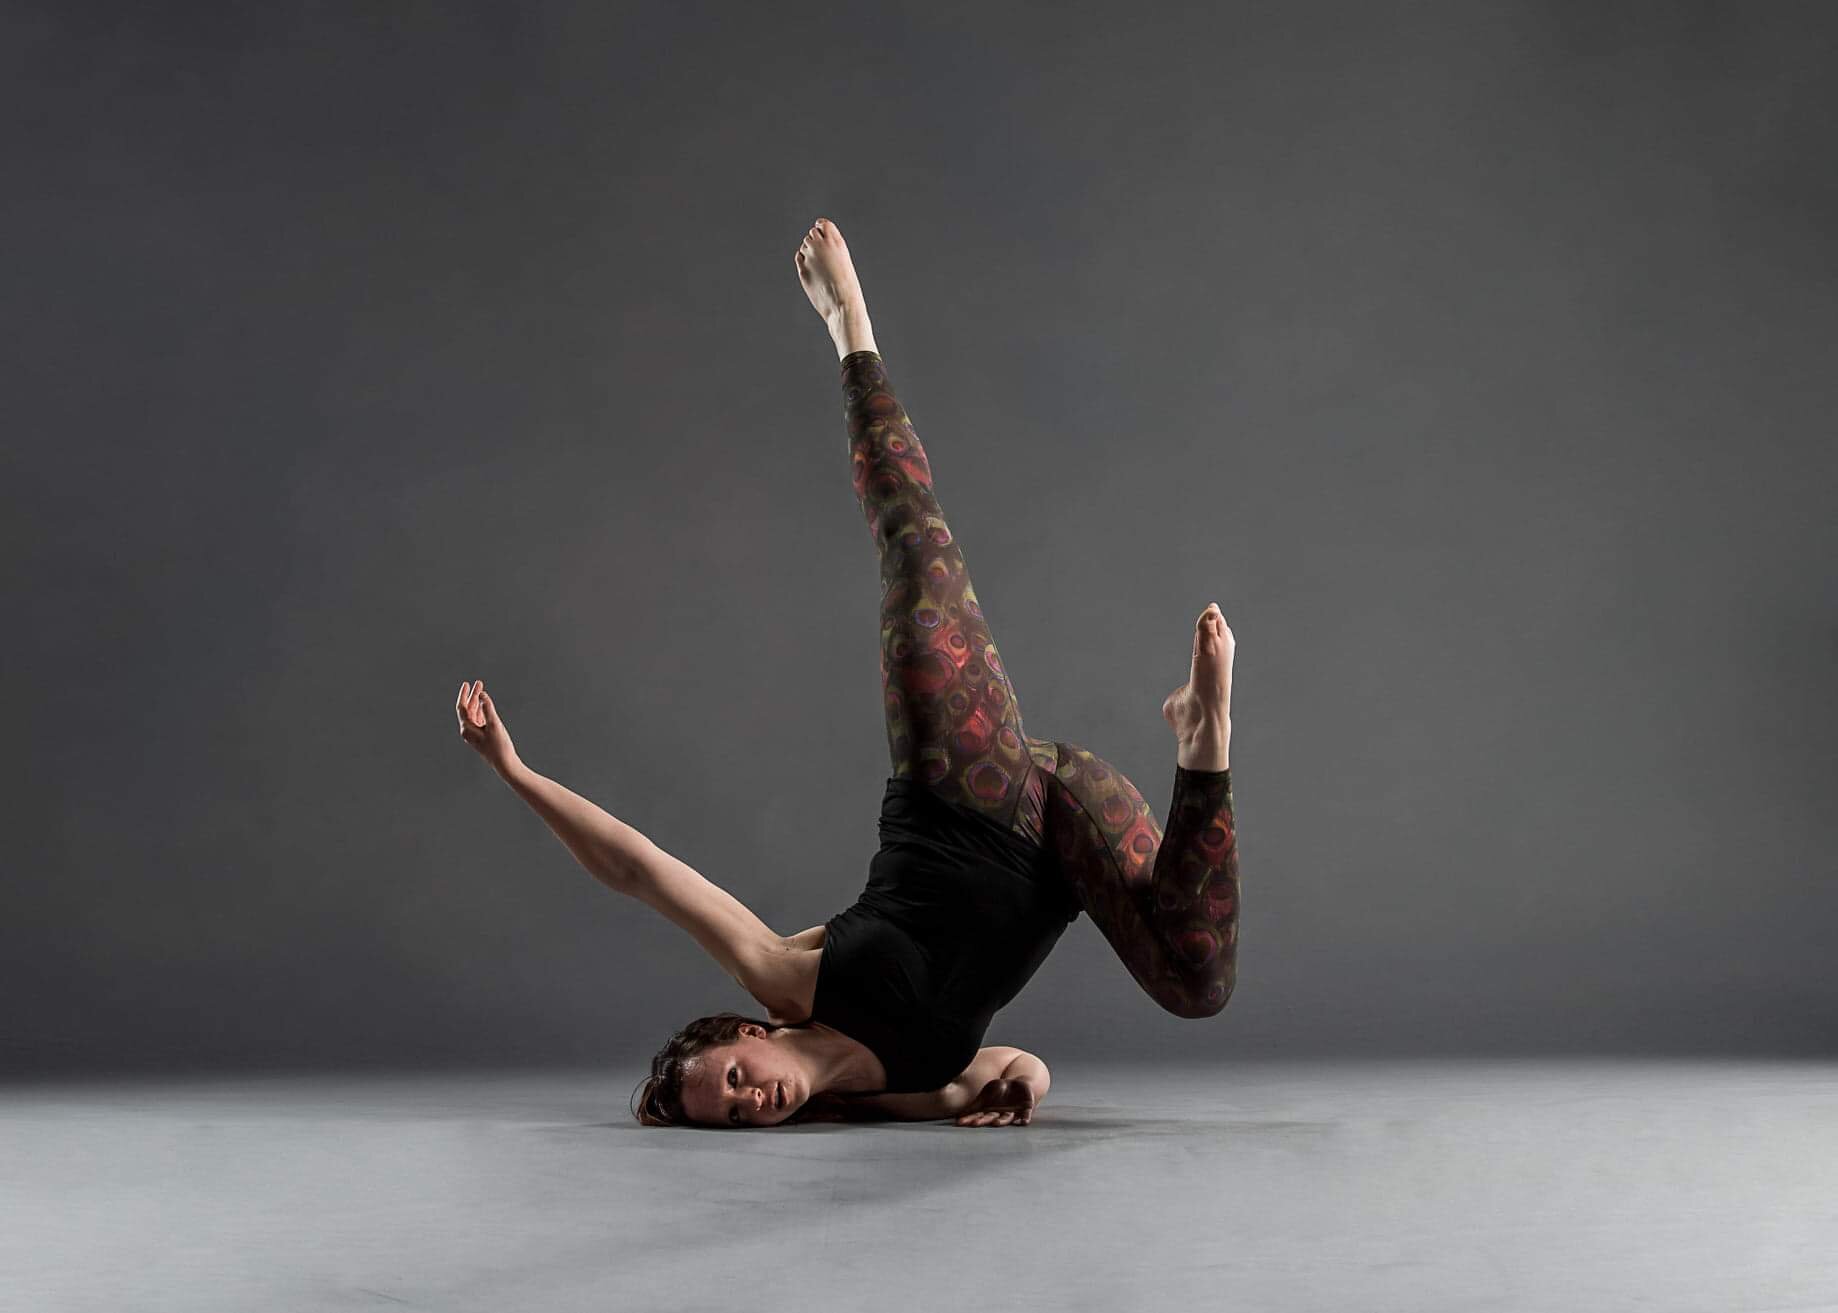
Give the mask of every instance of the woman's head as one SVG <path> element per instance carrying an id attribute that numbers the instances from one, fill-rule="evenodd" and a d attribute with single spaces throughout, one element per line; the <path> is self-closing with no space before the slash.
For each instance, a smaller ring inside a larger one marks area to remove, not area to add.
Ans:
<path id="1" fill-rule="evenodd" d="M 645 1125 L 748 1127 L 771 1126 L 791 1121 L 813 1094 L 808 1066 L 787 1041 L 800 1027 L 776 1026 L 730 1011 L 693 1020 L 673 1036 L 653 1058 L 651 1074 L 640 1089 L 635 1115 Z"/>

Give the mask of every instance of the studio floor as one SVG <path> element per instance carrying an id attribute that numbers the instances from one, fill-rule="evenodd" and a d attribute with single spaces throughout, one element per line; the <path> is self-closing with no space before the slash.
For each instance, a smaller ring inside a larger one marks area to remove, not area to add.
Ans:
<path id="1" fill-rule="evenodd" d="M 1838 1308 L 1838 1062 L 1656 1060 L 1258 1061 L 1208 1068 L 1055 1063 L 1053 1091 L 1030 1128 L 961 1129 L 946 1123 L 837 1124 L 743 1132 L 641 1128 L 626 1103 L 645 1067 L 416 1076 L 259 1076 L 16 1084 L 0 1091 L 0 1307 L 35 1313 L 406 1308 L 501 1313 L 638 1310 L 978 1309 L 1409 1311 L 1497 1309 L 1733 1313 Z"/>

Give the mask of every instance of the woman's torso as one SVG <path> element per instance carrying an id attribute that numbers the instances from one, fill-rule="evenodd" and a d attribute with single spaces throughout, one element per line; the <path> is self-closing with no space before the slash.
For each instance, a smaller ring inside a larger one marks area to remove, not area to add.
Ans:
<path id="1" fill-rule="evenodd" d="M 937 1088 L 949 1082 L 973 1059 L 991 1018 L 1032 976 L 1079 909 L 1074 897 L 1054 876 L 1039 846 L 982 818 L 949 806 L 908 779 L 889 779 L 880 821 L 881 847 L 871 863 L 869 881 L 857 901 L 825 922 L 790 937 L 783 1004 L 771 1012 L 775 1025 L 815 1021 L 851 1038 L 880 1060 L 892 1090 Z"/>

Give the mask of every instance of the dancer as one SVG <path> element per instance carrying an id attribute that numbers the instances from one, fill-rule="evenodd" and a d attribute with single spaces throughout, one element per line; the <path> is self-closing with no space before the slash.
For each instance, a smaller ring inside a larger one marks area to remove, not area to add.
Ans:
<path id="1" fill-rule="evenodd" d="M 880 663 L 891 763 L 867 885 L 855 903 L 821 925 L 784 937 L 735 898 L 627 824 L 522 763 L 484 681 L 462 683 L 455 706 L 460 731 L 596 879 L 651 906 L 688 932 L 769 1014 L 764 1020 L 729 1011 L 690 1022 L 657 1053 L 634 1113 L 643 1124 L 757 1127 L 833 1118 L 953 1119 L 959 1126 L 1026 1126 L 1049 1087 L 1050 1071 L 1039 1058 L 1013 1047 L 980 1047 L 992 1017 L 1026 985 L 1078 912 L 1086 912 L 1142 989 L 1165 1010 L 1188 1019 L 1217 1015 L 1235 988 L 1239 887 L 1229 760 L 1232 634 L 1215 603 L 1199 614 L 1192 639 L 1190 679 L 1166 697 L 1161 712 L 1177 737 L 1176 763 L 1165 834 L 1148 802 L 1118 769 L 1078 744 L 1030 737 L 959 548 L 934 491 L 930 461 L 888 379 L 847 245 L 836 225 L 820 217 L 793 256 L 802 285 L 838 350 L 853 488 L 881 563 Z"/>

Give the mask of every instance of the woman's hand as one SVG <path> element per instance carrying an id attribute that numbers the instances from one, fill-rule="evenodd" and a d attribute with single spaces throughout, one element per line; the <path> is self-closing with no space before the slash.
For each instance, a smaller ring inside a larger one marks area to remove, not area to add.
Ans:
<path id="1" fill-rule="evenodd" d="M 467 743 L 474 748 L 501 774 L 519 760 L 509 734 L 498 714 L 489 694 L 485 692 L 482 681 L 462 683 L 456 705 L 460 734 Z"/>
<path id="2" fill-rule="evenodd" d="M 1027 1125 L 1039 1100 L 1037 1093 L 1027 1080 L 1018 1078 L 999 1078 L 988 1081 L 981 1091 L 955 1120 L 957 1126 L 988 1126 Z"/>

